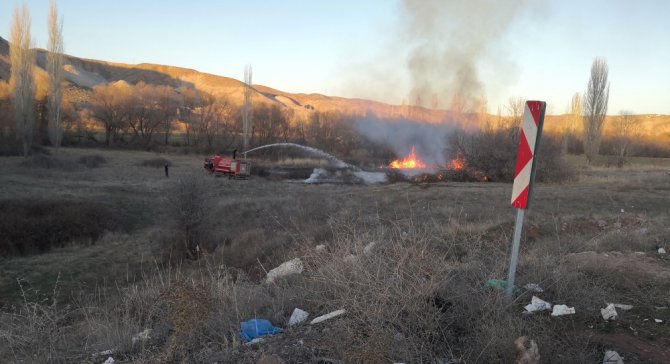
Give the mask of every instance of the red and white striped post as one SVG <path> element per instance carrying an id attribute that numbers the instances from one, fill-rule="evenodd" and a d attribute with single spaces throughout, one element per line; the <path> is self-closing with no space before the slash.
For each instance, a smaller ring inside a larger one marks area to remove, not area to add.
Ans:
<path id="1" fill-rule="evenodd" d="M 525 107 L 521 128 L 518 153 L 513 186 L 511 203 L 513 207 L 517 208 L 517 212 L 512 245 L 512 249 L 506 289 L 506 295 L 508 302 L 512 302 L 514 283 L 520 244 L 520 238 L 523 224 L 525 209 L 528 208 L 530 197 L 535 175 L 536 159 L 535 157 L 537 153 L 545 115 L 546 103 L 542 101 L 527 101 Z"/>

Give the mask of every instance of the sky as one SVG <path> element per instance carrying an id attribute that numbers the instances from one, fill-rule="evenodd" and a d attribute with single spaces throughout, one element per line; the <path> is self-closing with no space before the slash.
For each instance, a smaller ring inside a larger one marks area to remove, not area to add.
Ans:
<path id="1" fill-rule="evenodd" d="M 80 57 L 127 63 L 155 63 L 184 67 L 242 80 L 245 64 L 253 66 L 253 82 L 293 93 L 319 93 L 338 96 L 367 98 L 397 104 L 411 100 L 412 78 L 418 75 L 408 71 L 409 58 L 420 42 L 429 48 L 432 42 L 441 42 L 440 47 L 461 47 L 484 24 L 494 23 L 504 16 L 509 18 L 471 62 L 479 80 L 490 112 L 494 113 L 512 98 L 547 100 L 551 114 L 565 113 L 573 93 L 586 91 L 591 64 L 596 57 L 604 58 L 609 66 L 610 94 L 609 115 L 625 110 L 640 114 L 670 114 L 670 0 L 540 0 L 471 0 L 468 11 L 451 9 L 459 0 L 434 0 L 440 15 L 425 21 L 434 25 L 432 35 L 425 37 L 419 32 L 408 38 L 408 4 L 420 0 L 334 0 L 207 0 L 117 0 L 113 1 L 59 0 L 57 4 L 64 21 L 65 53 Z M 27 0 L 32 19 L 32 33 L 36 46 L 45 48 L 47 41 L 46 23 L 49 0 Z M 21 1 L 0 0 L 0 36 L 8 39 L 12 11 Z M 440 72 L 427 72 L 433 79 L 450 78 L 455 71 L 433 64 Z M 512 14 L 498 7 L 512 3 L 517 7 Z M 441 37 L 441 30 L 452 33 Z"/>

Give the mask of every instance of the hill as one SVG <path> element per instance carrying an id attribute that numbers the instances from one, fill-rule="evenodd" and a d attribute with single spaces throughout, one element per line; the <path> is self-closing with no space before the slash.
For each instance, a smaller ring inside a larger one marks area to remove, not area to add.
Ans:
<path id="1" fill-rule="evenodd" d="M 122 80 L 131 84 L 142 82 L 157 85 L 168 85 L 174 87 L 190 87 L 226 98 L 232 103 L 239 106 L 243 104 L 245 84 L 237 79 L 202 72 L 192 69 L 145 63 L 135 65 L 80 58 L 67 54 L 64 67 L 65 78 L 69 85 L 66 94 L 79 101 L 85 101 L 92 88 L 98 85 Z M 298 115 L 305 116 L 314 111 L 327 112 L 337 112 L 362 118 L 373 117 L 386 120 L 403 119 L 423 123 L 444 123 L 468 127 L 477 122 L 477 115 L 461 115 L 445 110 L 434 110 L 416 106 L 400 105 L 393 105 L 371 100 L 330 96 L 313 93 L 309 94 L 284 92 L 264 85 L 252 85 L 253 102 L 257 104 L 274 105 L 292 110 Z M 640 130 L 642 134 L 651 137 L 657 141 L 670 140 L 670 115 L 638 115 L 641 125 Z M 10 71 L 9 46 L 8 41 L 0 37 L 0 80 L 8 80 Z M 45 50 L 37 49 L 37 69 L 38 93 L 46 90 L 45 58 Z M 560 133 L 568 119 L 568 115 L 547 115 L 545 129 L 548 133 Z M 609 130 L 618 116 L 608 116 Z M 496 118 L 492 114 L 488 118 Z"/>

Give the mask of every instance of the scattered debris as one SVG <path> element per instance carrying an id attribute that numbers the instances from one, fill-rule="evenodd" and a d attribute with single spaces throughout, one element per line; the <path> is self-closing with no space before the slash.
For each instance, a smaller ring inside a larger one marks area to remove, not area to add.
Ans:
<path id="1" fill-rule="evenodd" d="M 326 247 L 325 244 L 320 244 L 315 247 L 315 251 L 321 253 L 319 252 L 324 252 L 326 251 Z"/>
<path id="2" fill-rule="evenodd" d="M 346 311 L 345 309 L 341 309 L 332 312 L 325 315 L 320 316 L 314 319 L 309 323 L 311 324 L 315 324 L 320 323 L 327 320 L 344 314 Z"/>
<path id="3" fill-rule="evenodd" d="M 111 364 L 115 363 L 115 359 L 114 361 L 113 357 L 109 356 L 103 363 L 104 364 Z"/>
<path id="4" fill-rule="evenodd" d="M 497 279 L 490 279 L 485 283 L 484 288 L 491 288 L 495 289 L 499 291 L 505 291 L 507 288 L 507 280 Z M 514 286 L 513 289 L 513 293 L 519 293 L 520 289 L 516 286 Z"/>
<path id="5" fill-rule="evenodd" d="M 663 320 L 659 319 L 655 319 L 653 320 L 657 323 L 663 323 Z"/>
<path id="6" fill-rule="evenodd" d="M 602 316 L 604 320 L 615 320 L 618 316 L 614 304 L 608 304 L 606 308 L 601 309 L 601 316 Z"/>
<path id="7" fill-rule="evenodd" d="M 152 329 L 145 329 L 145 330 L 139 333 L 132 337 L 132 341 L 133 345 L 140 341 L 144 342 L 150 339 L 150 335 L 152 331 Z"/>
<path id="8" fill-rule="evenodd" d="M 248 341 L 252 341 L 253 339 L 258 338 L 263 336 L 276 334 L 281 332 L 282 330 L 272 325 L 270 321 L 263 319 L 252 319 L 247 321 L 240 323 L 240 335 Z"/>
<path id="9" fill-rule="evenodd" d="M 269 271 L 267 274 L 266 283 L 273 283 L 275 279 L 285 276 L 293 274 L 299 274 L 303 272 L 303 265 L 299 257 L 294 259 L 283 263 L 281 265 Z"/>
<path id="10" fill-rule="evenodd" d="M 261 337 L 258 337 L 246 343 L 245 344 L 245 345 L 250 346 L 261 343 L 265 342 L 265 339 Z"/>
<path id="11" fill-rule="evenodd" d="M 553 312 L 552 310 L 551 316 L 559 316 L 575 314 L 575 310 L 574 307 L 569 307 L 566 305 L 554 305 L 553 308 Z"/>
<path id="12" fill-rule="evenodd" d="M 298 308 L 295 308 L 289 320 L 288 324 L 289 326 L 293 326 L 301 323 L 305 321 L 308 317 L 309 316 L 308 312 L 302 310 Z"/>
<path id="13" fill-rule="evenodd" d="M 94 358 L 100 356 L 106 356 L 114 354 L 115 349 L 108 349 L 110 350 L 100 351 L 102 352 L 92 354 L 92 358 L 93 356 Z"/>
<path id="14" fill-rule="evenodd" d="M 363 252 L 366 255 L 370 255 L 372 252 L 377 243 L 375 242 L 371 242 L 365 246 Z"/>
<path id="15" fill-rule="evenodd" d="M 535 341 L 530 339 L 526 336 L 521 336 L 514 341 L 514 344 L 517 355 L 516 364 L 538 364 L 540 361 L 540 356 L 539 352 L 538 347 Z"/>
<path id="16" fill-rule="evenodd" d="M 666 250 L 662 247 L 661 246 L 658 250 L 658 253 L 662 255 L 662 254 L 666 254 Z"/>
<path id="17" fill-rule="evenodd" d="M 617 352 L 615 351 L 607 350 L 604 356 L 603 363 L 604 364 L 624 364 L 623 360 Z"/>
<path id="18" fill-rule="evenodd" d="M 613 303 L 614 307 L 625 311 L 631 310 L 634 306 L 632 305 L 616 303 Z"/>
<path id="19" fill-rule="evenodd" d="M 539 285 L 535 283 L 529 283 L 524 286 L 524 287 L 526 290 L 538 293 L 543 293 L 544 291 L 544 289 Z"/>
<path id="20" fill-rule="evenodd" d="M 531 303 L 525 306 L 526 311 L 530 313 L 538 311 L 549 310 L 553 309 L 552 308 L 552 304 L 541 299 L 535 296 L 532 296 Z"/>

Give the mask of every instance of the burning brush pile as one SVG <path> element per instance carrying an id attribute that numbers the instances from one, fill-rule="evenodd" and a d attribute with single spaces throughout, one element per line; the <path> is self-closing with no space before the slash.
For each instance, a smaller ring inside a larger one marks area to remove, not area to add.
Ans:
<path id="1" fill-rule="evenodd" d="M 469 167 L 467 161 L 461 153 L 457 153 L 456 157 L 445 165 L 440 165 L 436 163 L 429 167 L 416 152 L 413 145 L 410 152 L 406 157 L 394 160 L 387 166 L 380 168 L 386 170 L 388 182 L 408 181 L 414 183 L 433 183 L 445 181 L 474 182 L 487 182 L 489 179 L 484 172 Z"/>

